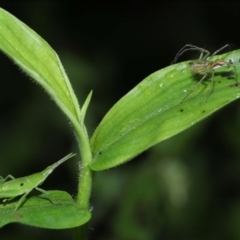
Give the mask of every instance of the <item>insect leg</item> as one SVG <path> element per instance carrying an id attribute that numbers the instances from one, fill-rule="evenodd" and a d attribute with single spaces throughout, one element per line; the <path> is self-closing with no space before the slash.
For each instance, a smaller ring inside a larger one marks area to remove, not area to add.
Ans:
<path id="1" fill-rule="evenodd" d="M 25 200 L 27 195 L 28 195 L 30 191 L 27 192 L 23 195 L 22 195 L 17 204 L 17 205 L 14 210 L 16 212 L 21 206 Z"/>
<path id="2" fill-rule="evenodd" d="M 16 212 L 21 206 L 25 200 L 27 196 L 31 191 L 26 192 L 24 195 L 22 195 L 17 204 L 17 205 L 14 210 Z M 35 189 L 41 192 L 42 193 L 46 193 L 48 192 L 40 188 L 36 187 Z M 10 199 L 4 199 L 4 201 L 8 201 L 14 199 L 12 198 Z M 50 199 L 49 200 L 52 202 Z"/>
<path id="3" fill-rule="evenodd" d="M 35 189 L 39 191 L 44 194 L 48 194 L 48 192 L 43 189 L 36 187 Z M 46 197 L 46 199 L 50 201 L 52 204 L 57 204 L 53 202 L 50 198 Z M 44 198 L 45 198 L 45 197 L 44 196 Z"/>
<path id="4" fill-rule="evenodd" d="M 8 179 L 12 179 L 10 180 L 16 179 L 11 175 L 9 175 L 5 178 L 0 177 L 2 180 L 0 180 L 0 181 L 4 182 Z"/>
<path id="5" fill-rule="evenodd" d="M 47 193 L 48 192 L 43 189 L 36 187 L 35 188 L 35 189 L 44 194 L 45 194 Z"/>
<path id="6" fill-rule="evenodd" d="M 8 201 L 10 201 L 17 197 L 16 195 L 15 197 L 4 199 L 3 200 L 4 203 Z"/>

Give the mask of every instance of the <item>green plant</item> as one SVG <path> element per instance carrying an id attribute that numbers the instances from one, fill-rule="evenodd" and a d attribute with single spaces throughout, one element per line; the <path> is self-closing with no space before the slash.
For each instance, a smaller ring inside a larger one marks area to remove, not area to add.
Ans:
<path id="1" fill-rule="evenodd" d="M 99 125 L 90 140 L 89 139 L 84 120 L 91 99 L 92 93 L 91 91 L 80 110 L 77 99 L 56 53 L 45 41 L 32 30 L 5 10 L 0 9 L 0 48 L 7 55 L 22 69 L 45 89 L 71 122 L 79 147 L 81 159 L 81 168 L 79 172 L 79 179 L 78 194 L 75 202 L 66 192 L 52 191 L 47 193 L 53 202 L 46 200 L 44 195 L 29 197 L 16 213 L 14 212 L 15 202 L 0 206 L 1 217 L 0 221 L 1 227 L 11 222 L 18 222 L 36 226 L 55 229 L 74 228 L 76 239 L 81 236 L 86 238 L 87 223 L 91 217 L 90 205 L 89 201 L 91 193 L 93 172 L 111 168 L 130 160 L 148 148 L 186 129 L 232 101 L 240 97 L 240 90 L 235 78 L 231 80 L 227 79 L 232 77 L 232 70 L 226 66 L 215 70 L 214 89 L 206 103 L 206 93 L 211 86 L 202 83 L 191 95 L 188 99 L 182 102 L 186 91 L 195 87 L 195 82 L 189 66 L 189 62 L 184 62 L 169 66 L 152 74 L 145 79 L 114 105 Z M 238 60 L 240 51 L 236 50 L 222 55 L 214 56 L 211 60 L 222 60 L 227 62 L 232 61 L 239 72 Z M 58 221 L 52 222 L 48 220 L 60 214 L 66 216 Z M 35 210 L 34 216 L 30 213 Z M 61 204 L 52 204 L 56 202 Z"/>

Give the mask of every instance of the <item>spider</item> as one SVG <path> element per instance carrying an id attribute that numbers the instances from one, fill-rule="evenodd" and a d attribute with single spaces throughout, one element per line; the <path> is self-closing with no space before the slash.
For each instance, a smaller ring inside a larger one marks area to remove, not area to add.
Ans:
<path id="1" fill-rule="evenodd" d="M 198 60 L 189 63 L 190 65 L 191 71 L 193 75 L 202 75 L 202 77 L 193 89 L 185 96 L 181 102 L 183 102 L 203 81 L 210 73 L 212 75 L 211 80 L 212 78 L 212 85 L 210 90 L 207 96 L 206 103 L 212 91 L 214 83 L 214 77 L 215 73 L 214 70 L 218 68 L 224 67 L 228 67 L 232 66 L 235 68 L 235 72 L 236 74 L 236 69 L 232 61 L 228 62 L 223 60 L 217 60 L 213 61 L 209 60 L 209 58 L 214 56 L 218 53 L 230 45 L 227 44 L 224 46 L 217 50 L 216 50 L 211 56 L 209 51 L 203 48 L 198 47 L 190 44 L 186 44 L 178 53 L 174 59 L 172 63 L 175 63 L 180 56 L 185 52 L 191 50 L 195 50 L 200 52 L 200 56 Z"/>

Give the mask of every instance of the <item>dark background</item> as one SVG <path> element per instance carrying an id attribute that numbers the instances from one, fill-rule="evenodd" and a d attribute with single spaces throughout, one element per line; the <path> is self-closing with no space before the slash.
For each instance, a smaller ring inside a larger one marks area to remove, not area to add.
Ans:
<path id="1" fill-rule="evenodd" d="M 239 122 L 240 112 L 239 101 L 236 101 L 215 114 L 184 132 L 155 146 L 130 162 L 110 170 L 96 173 L 92 196 L 93 216 L 90 226 L 90 239 L 145 240 L 154 239 L 165 240 L 185 240 L 240 239 L 240 151 L 239 144 L 240 126 Z M 240 45 L 240 3 L 236 2 L 171 2 L 98 2 L 84 3 L 31 1 L 25 2 L 0 1 L 0 6 L 10 12 L 33 29 L 47 41 L 59 55 L 81 104 L 89 92 L 93 89 L 93 97 L 87 115 L 86 123 L 90 137 L 102 118 L 114 103 L 147 76 L 153 72 L 169 65 L 181 47 L 189 43 L 214 51 L 227 43 L 231 44 L 231 50 L 238 49 Z M 75 139 L 67 120 L 44 91 L 24 74 L 7 58 L 1 53 L 0 58 L 0 174 L 4 176 L 10 173 L 18 177 L 39 171 L 72 151 L 77 152 Z M 15 224 L 11 224 L 0 230 L 0 238 L 5 240 L 16 239 L 71 239 L 71 230 L 56 231 L 39 229 Z M 77 188 L 77 158 L 58 168 L 41 188 L 66 190 L 74 196 Z M 186 53 L 180 60 L 195 58 L 195 53 Z"/>

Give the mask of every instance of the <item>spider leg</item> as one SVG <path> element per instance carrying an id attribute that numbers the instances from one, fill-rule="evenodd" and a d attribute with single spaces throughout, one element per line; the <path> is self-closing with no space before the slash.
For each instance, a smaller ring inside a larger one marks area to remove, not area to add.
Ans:
<path id="1" fill-rule="evenodd" d="M 210 54 L 211 53 L 207 50 L 196 46 L 190 44 L 186 44 L 183 48 L 181 48 L 179 52 L 177 54 L 174 59 L 171 63 L 171 64 L 175 63 L 180 56 L 185 52 L 191 50 L 193 50 L 201 52 L 200 58 L 198 59 L 202 59 L 202 58 L 206 59 Z M 204 55 L 205 53 L 205 57 Z"/>
<path id="2" fill-rule="evenodd" d="M 202 81 L 207 77 L 208 73 L 205 73 L 201 79 L 200 80 L 190 92 L 182 99 L 181 103 L 193 92 L 196 90 L 199 85 L 199 83 L 200 85 Z"/>
<path id="3" fill-rule="evenodd" d="M 239 85 L 238 79 L 238 75 L 236 67 L 234 64 L 230 64 L 229 62 L 229 66 L 233 66 L 235 71 L 236 79 L 236 84 Z"/>
<path id="4" fill-rule="evenodd" d="M 227 47 L 229 47 L 229 44 L 227 44 L 225 45 L 219 49 L 214 52 L 211 56 L 214 56 L 221 51 Z"/>
<path id="5" fill-rule="evenodd" d="M 214 78 L 215 74 L 213 69 L 212 71 L 212 75 L 211 88 L 209 91 L 207 95 L 206 102 L 207 102 L 213 90 L 214 84 Z"/>

